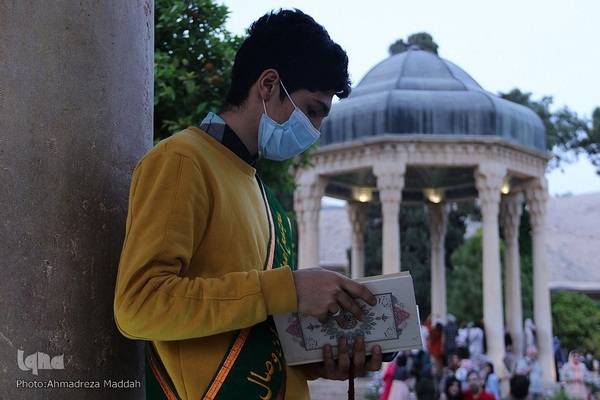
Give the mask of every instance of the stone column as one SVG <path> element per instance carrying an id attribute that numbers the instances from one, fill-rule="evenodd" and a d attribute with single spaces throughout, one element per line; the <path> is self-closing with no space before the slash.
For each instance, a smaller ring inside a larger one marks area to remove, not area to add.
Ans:
<path id="1" fill-rule="evenodd" d="M 368 215 L 368 204 L 355 201 L 349 201 L 346 206 L 352 229 L 351 271 L 350 275 L 354 279 L 366 276 L 365 275 L 364 235 L 364 230 Z"/>
<path id="2" fill-rule="evenodd" d="M 313 173 L 308 172 L 304 172 L 296 179 L 299 185 L 294 194 L 294 208 L 297 214 L 298 230 L 298 268 L 310 268 L 319 266 L 319 236 L 318 231 L 319 215 L 321 207 L 321 201 L 326 184 L 326 180 Z"/>
<path id="3" fill-rule="evenodd" d="M 523 345 L 523 335 L 522 324 L 523 318 L 520 267 L 519 240 L 519 234 L 520 220 L 522 213 L 523 193 L 520 192 L 504 196 L 501 203 L 501 219 L 503 228 L 505 245 L 505 321 L 507 329 L 513 340 L 513 353 L 518 356 L 522 353 Z"/>
<path id="4" fill-rule="evenodd" d="M 124 236 L 130 178 L 135 164 L 152 144 L 153 70 L 153 1 L 57 1 L 47 4 L 8 0 L 0 3 L 0 206 L 0 294 L 0 389 L 2 398 L 144 399 L 143 354 L 140 345 L 121 336 L 113 322 L 113 299 L 117 267 Z M 98 389 L 18 387 L 19 379 L 34 385 L 49 382 L 98 382 Z M 110 388 L 120 383 L 128 382 L 129 389 Z"/>
<path id="5" fill-rule="evenodd" d="M 449 208 L 448 204 L 441 204 L 428 204 L 426 207 L 430 231 L 431 253 L 431 305 L 433 320 L 437 318 L 445 318 L 447 314 L 445 253 L 444 245 L 447 226 L 447 219 Z"/>
<path id="6" fill-rule="evenodd" d="M 544 372 L 543 378 L 545 382 L 555 382 L 555 372 L 553 354 L 553 336 L 551 314 L 551 304 L 547 278 L 546 249 L 545 233 L 546 229 L 546 207 L 548 199 L 547 180 L 543 177 L 538 179 L 526 189 L 525 195 L 529 208 L 532 231 L 533 271 L 534 321 L 537 328 L 536 338 L 539 352 L 538 356 Z"/>
<path id="7" fill-rule="evenodd" d="M 481 206 L 483 235 L 483 299 L 484 321 L 487 343 L 487 355 L 496 366 L 503 361 L 504 351 L 504 336 L 501 276 L 499 245 L 499 228 L 498 219 L 502 180 L 507 170 L 499 164 L 487 163 L 480 165 L 475 174 L 476 182 Z"/>
<path id="8" fill-rule="evenodd" d="M 388 274 L 400 272 L 401 268 L 400 261 L 400 228 L 399 224 L 400 204 L 402 197 L 402 190 L 404 186 L 404 177 L 406 169 L 406 164 L 392 163 L 386 163 L 376 164 L 373 169 L 373 173 L 377 178 L 377 184 L 382 210 L 383 225 L 382 230 L 382 274 Z"/>

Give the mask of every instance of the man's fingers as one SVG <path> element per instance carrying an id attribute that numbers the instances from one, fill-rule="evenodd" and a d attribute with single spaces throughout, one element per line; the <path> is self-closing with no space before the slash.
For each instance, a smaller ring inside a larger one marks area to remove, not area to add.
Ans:
<path id="1" fill-rule="evenodd" d="M 338 302 L 344 310 L 352 314 L 357 320 L 364 321 L 364 313 L 359 304 L 352 298 L 348 294 L 344 293 L 340 294 Z M 336 319 L 340 325 L 340 326 L 344 327 L 340 321 L 346 320 L 345 319 L 342 314 L 343 320 Z"/>
<path id="2" fill-rule="evenodd" d="M 362 368 L 365 363 L 366 357 L 366 353 L 364 339 L 362 336 L 357 336 L 354 341 L 353 352 L 353 362 L 356 367 L 357 365 L 357 370 L 355 370 L 355 374 L 357 373 L 359 368 Z"/>
<path id="3" fill-rule="evenodd" d="M 323 349 L 324 372 L 324 377 L 331 379 L 335 376 L 336 364 L 333 356 L 332 345 L 326 344 Z"/>
<path id="4" fill-rule="evenodd" d="M 348 339 L 344 337 L 340 338 L 338 342 L 338 356 L 337 360 L 334 359 L 332 346 L 328 344 L 323 347 L 323 376 L 328 379 L 337 380 L 345 380 L 349 378 L 350 365 L 351 361 L 355 366 L 354 377 L 361 371 L 365 370 L 370 371 L 377 371 L 381 369 L 382 361 L 382 354 L 380 346 L 375 346 L 371 349 L 372 357 L 366 357 L 366 349 L 363 336 L 357 336 L 354 341 L 353 348 L 353 357 L 350 359 L 350 352 L 348 346 Z"/>
<path id="5" fill-rule="evenodd" d="M 332 316 L 340 327 L 345 328 L 346 326 L 346 322 L 347 322 L 344 310 L 342 309 L 344 308 L 340 308 L 341 312 L 337 316 L 333 315 Z"/>
<path id="6" fill-rule="evenodd" d="M 372 347 L 371 352 L 371 357 L 369 358 L 365 364 L 365 370 L 370 371 L 378 371 L 381 369 L 382 363 L 382 356 L 383 358 L 382 352 L 380 346 L 376 345 Z"/>
<path id="7" fill-rule="evenodd" d="M 348 372 L 350 364 L 350 358 L 348 346 L 348 341 L 346 337 L 339 339 L 338 346 L 339 352 L 338 356 L 337 375 L 334 379 L 343 380 L 348 378 Z"/>
<path id="8" fill-rule="evenodd" d="M 342 287 L 350 296 L 356 298 L 360 298 L 373 307 L 376 303 L 376 298 L 371 291 L 361 284 L 350 279 L 348 279 L 343 281 Z"/>

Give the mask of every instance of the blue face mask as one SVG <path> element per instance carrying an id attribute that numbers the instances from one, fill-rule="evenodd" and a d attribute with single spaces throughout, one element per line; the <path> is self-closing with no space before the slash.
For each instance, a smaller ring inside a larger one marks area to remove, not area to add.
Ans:
<path id="1" fill-rule="evenodd" d="M 295 105 L 286 89 L 281 82 L 282 87 L 294 107 L 294 110 L 287 121 L 282 124 L 277 123 L 267 115 L 266 105 L 263 99 L 264 113 L 261 118 L 258 133 L 258 142 L 259 150 L 265 158 L 278 161 L 286 160 L 298 155 L 310 147 L 319 137 L 320 133 L 312 124 L 306 115 Z"/>

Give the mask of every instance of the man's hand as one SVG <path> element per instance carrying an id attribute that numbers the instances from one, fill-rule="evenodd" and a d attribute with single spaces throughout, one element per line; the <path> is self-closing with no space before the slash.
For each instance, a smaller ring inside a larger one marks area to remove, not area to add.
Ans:
<path id="1" fill-rule="evenodd" d="M 322 376 L 327 379 L 336 380 L 345 380 L 349 378 L 350 363 L 352 362 L 354 367 L 354 378 L 362 371 L 380 371 L 382 364 L 382 354 L 380 346 L 377 345 L 373 346 L 370 358 L 366 358 L 366 351 L 363 336 L 357 336 L 354 341 L 353 351 L 353 355 L 351 360 L 348 346 L 348 342 L 346 338 L 341 338 L 338 343 L 338 358 L 337 363 L 334 359 L 331 345 L 326 345 L 323 349 L 323 356 L 324 358 Z"/>
<path id="2" fill-rule="evenodd" d="M 360 298 L 372 306 L 376 304 L 376 298 L 366 287 L 359 283 L 338 273 L 320 268 L 294 270 L 294 279 L 298 302 L 298 313 L 315 316 L 324 324 L 331 314 L 342 327 L 345 320 L 344 310 L 349 312 L 360 321 L 364 321 L 363 311 L 353 298 Z"/>

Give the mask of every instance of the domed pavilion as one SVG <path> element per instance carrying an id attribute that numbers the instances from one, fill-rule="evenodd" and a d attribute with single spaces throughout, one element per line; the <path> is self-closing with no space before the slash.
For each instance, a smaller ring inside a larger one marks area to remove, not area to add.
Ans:
<path id="1" fill-rule="evenodd" d="M 458 66 L 429 52 L 413 48 L 407 51 L 390 57 L 371 69 L 348 97 L 334 104 L 322 127 L 321 145 L 314 154 L 314 166 L 297 172 L 294 207 L 297 214 L 299 234 L 298 265 L 302 268 L 318 266 L 318 219 L 323 195 L 345 200 L 352 229 L 351 274 L 353 278 L 364 276 L 364 229 L 367 218 L 367 203 L 380 204 L 382 213 L 382 268 L 384 275 L 401 271 L 400 258 L 400 207 L 404 205 L 425 204 L 427 210 L 431 245 L 431 292 L 432 314 L 436 317 L 447 316 L 444 242 L 449 208 L 458 202 L 477 201 L 481 208 L 483 239 L 483 308 L 489 358 L 497 365 L 504 359 L 504 328 L 512 334 L 516 354 L 524 347 L 518 237 L 521 212 L 524 201 L 528 205 L 533 233 L 534 314 L 540 359 L 544 370 L 544 380 L 550 382 L 554 379 L 550 298 L 547 282 L 544 235 L 548 194 L 545 173 L 548 160 L 543 122 L 532 110 L 488 93 Z M 503 230 L 505 240 L 506 288 L 503 294 L 500 258 L 500 226 Z"/>

